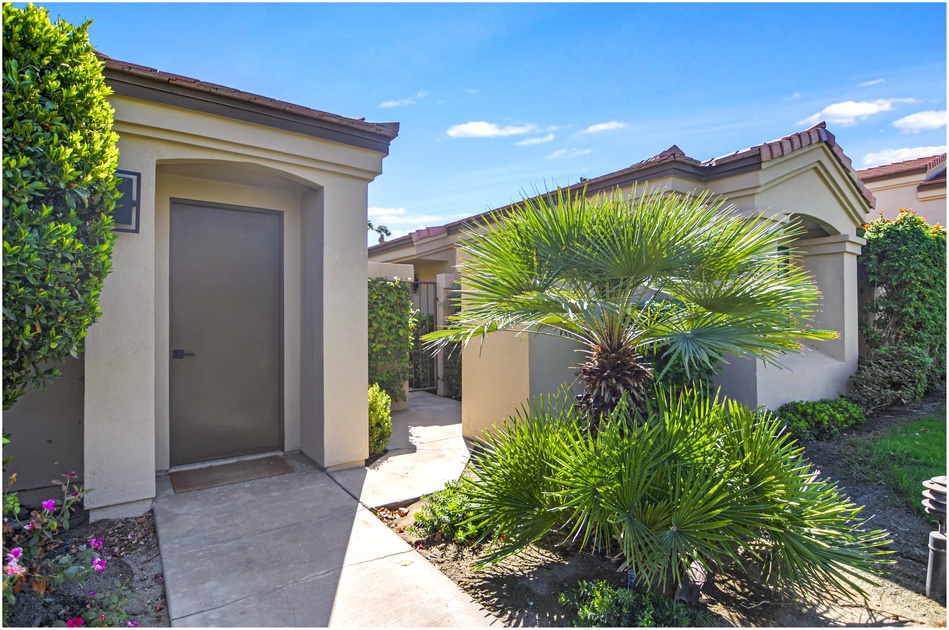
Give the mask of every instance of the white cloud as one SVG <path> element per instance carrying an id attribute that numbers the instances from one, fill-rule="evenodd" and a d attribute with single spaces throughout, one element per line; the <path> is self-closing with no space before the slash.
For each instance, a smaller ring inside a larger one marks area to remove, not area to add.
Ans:
<path id="1" fill-rule="evenodd" d="M 390 229 L 394 237 L 396 230 L 391 228 L 393 225 L 410 226 L 408 232 L 428 226 L 435 226 L 442 225 L 457 218 L 462 218 L 467 215 L 460 214 L 456 215 L 432 215 L 420 214 L 416 215 L 408 214 L 404 208 L 392 208 L 368 207 L 368 215 L 375 225 L 384 225 Z"/>
<path id="2" fill-rule="evenodd" d="M 473 95 L 475 94 L 479 94 L 481 92 L 478 89 L 466 88 L 466 92 Z"/>
<path id="3" fill-rule="evenodd" d="M 447 135 L 454 138 L 471 137 L 500 137 L 516 135 L 523 135 L 537 131 L 537 127 L 532 124 L 520 125 L 500 126 L 496 124 L 482 121 L 477 121 L 454 125 L 448 129 Z"/>
<path id="4" fill-rule="evenodd" d="M 903 131 L 912 132 L 917 132 L 927 130 L 933 130 L 947 125 L 947 110 L 938 111 L 930 110 L 910 115 L 893 122 L 894 126 Z"/>
<path id="5" fill-rule="evenodd" d="M 610 121 L 610 122 L 594 124 L 582 131 L 581 131 L 576 135 L 598 133 L 627 127 L 625 123 L 614 121 Z"/>
<path id="6" fill-rule="evenodd" d="M 528 146 L 533 145 L 540 144 L 552 141 L 555 137 L 554 133 L 550 133 L 545 136 L 539 137 L 529 138 L 516 142 L 517 145 L 524 146 Z"/>
<path id="7" fill-rule="evenodd" d="M 427 92 L 420 90 L 415 96 L 399 100 L 392 100 L 383 102 L 378 106 L 381 108 L 387 108 L 405 106 L 414 104 L 419 100 L 423 98 L 427 95 Z"/>
<path id="8" fill-rule="evenodd" d="M 867 87 L 884 83 L 885 79 L 882 78 L 873 80 L 863 82 L 858 85 L 861 87 Z"/>
<path id="9" fill-rule="evenodd" d="M 947 145 L 941 146 L 929 146 L 910 148 L 888 149 L 877 152 L 872 152 L 865 155 L 863 159 L 863 166 L 868 167 L 905 161 L 921 157 L 927 157 L 947 152 Z"/>
<path id="10" fill-rule="evenodd" d="M 795 124 L 802 125 L 811 125 L 823 120 L 829 123 L 844 126 L 853 126 L 860 120 L 864 120 L 870 116 L 892 110 L 894 104 L 905 103 L 913 103 L 917 100 L 910 98 L 893 98 L 891 99 L 879 99 L 872 101 L 847 101 L 833 104 L 805 119 Z"/>
<path id="11" fill-rule="evenodd" d="M 794 92 L 790 97 L 791 100 L 797 100 L 801 98 L 802 96 L 803 95 L 799 92 Z"/>
<path id="12" fill-rule="evenodd" d="M 592 153 L 592 149 L 585 149 L 581 150 L 573 149 L 559 149 L 548 155 L 546 159 L 574 158 Z"/>

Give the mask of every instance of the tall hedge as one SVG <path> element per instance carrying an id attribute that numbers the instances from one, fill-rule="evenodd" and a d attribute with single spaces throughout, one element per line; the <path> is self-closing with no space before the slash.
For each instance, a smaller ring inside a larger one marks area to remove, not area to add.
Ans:
<path id="1" fill-rule="evenodd" d="M 894 221 L 880 217 L 865 227 L 864 237 L 867 241 L 859 261 L 861 272 L 874 291 L 867 305 L 862 332 L 872 358 L 879 349 L 906 346 L 919 348 L 934 361 L 930 370 L 930 380 L 945 376 L 946 328 L 946 229 L 938 225 L 930 225 L 913 211 L 903 209 Z"/>
<path id="2" fill-rule="evenodd" d="M 376 383 L 395 401 L 405 401 L 404 383 L 408 380 L 412 372 L 411 355 L 413 341 L 414 311 L 412 303 L 410 286 L 406 283 L 381 279 L 369 279 L 368 315 L 369 385 Z"/>
<path id="3" fill-rule="evenodd" d="M 90 22 L 77 27 L 60 20 L 53 25 L 45 9 L 30 5 L 21 10 L 5 2 L 3 12 L 3 406 L 8 409 L 31 383 L 40 385 L 59 372 L 49 364 L 78 353 L 87 329 L 100 315 L 98 300 L 104 278 L 109 271 L 113 241 L 111 212 L 116 198 L 117 136 L 112 130 L 114 113 L 106 98 L 110 93 L 86 32 Z"/>

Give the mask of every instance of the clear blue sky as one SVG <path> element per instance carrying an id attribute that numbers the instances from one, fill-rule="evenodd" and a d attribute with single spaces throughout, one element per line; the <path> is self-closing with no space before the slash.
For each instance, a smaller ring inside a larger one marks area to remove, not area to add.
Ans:
<path id="1" fill-rule="evenodd" d="M 674 144 L 696 159 L 706 160 L 801 130 L 823 118 L 857 168 L 946 151 L 946 4 L 406 4 L 40 3 L 72 24 L 91 18 L 90 38 L 95 48 L 113 57 L 351 117 L 402 123 L 380 177 L 369 186 L 370 216 L 399 235 L 424 226 L 438 225 L 518 200 L 523 194 L 612 172 L 652 156 Z"/>

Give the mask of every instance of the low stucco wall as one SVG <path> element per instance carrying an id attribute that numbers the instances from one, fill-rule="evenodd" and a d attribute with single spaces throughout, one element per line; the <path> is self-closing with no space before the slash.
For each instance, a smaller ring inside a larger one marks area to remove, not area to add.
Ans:
<path id="1" fill-rule="evenodd" d="M 8 490 L 19 493 L 21 502 L 31 506 L 38 506 L 41 501 L 60 496 L 60 489 L 52 485 L 51 481 L 61 477 L 63 472 L 70 471 L 79 475 L 75 482 L 82 482 L 83 468 L 83 431 L 84 355 L 80 353 L 79 358 L 66 360 L 58 366 L 62 374 L 49 383 L 44 390 L 29 387 L 11 409 L 3 412 L 3 431 L 10 434 L 11 443 L 3 447 L 3 456 L 12 458 L 6 469 L 6 475 L 16 474 L 16 481 Z"/>

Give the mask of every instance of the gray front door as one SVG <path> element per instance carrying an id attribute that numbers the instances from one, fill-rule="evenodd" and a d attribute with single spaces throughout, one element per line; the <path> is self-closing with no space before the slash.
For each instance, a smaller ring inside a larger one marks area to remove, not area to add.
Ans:
<path id="1" fill-rule="evenodd" d="M 173 200 L 171 207 L 170 242 L 170 464 L 183 464 L 280 449 L 282 441 L 282 213 L 264 210 Z"/>

